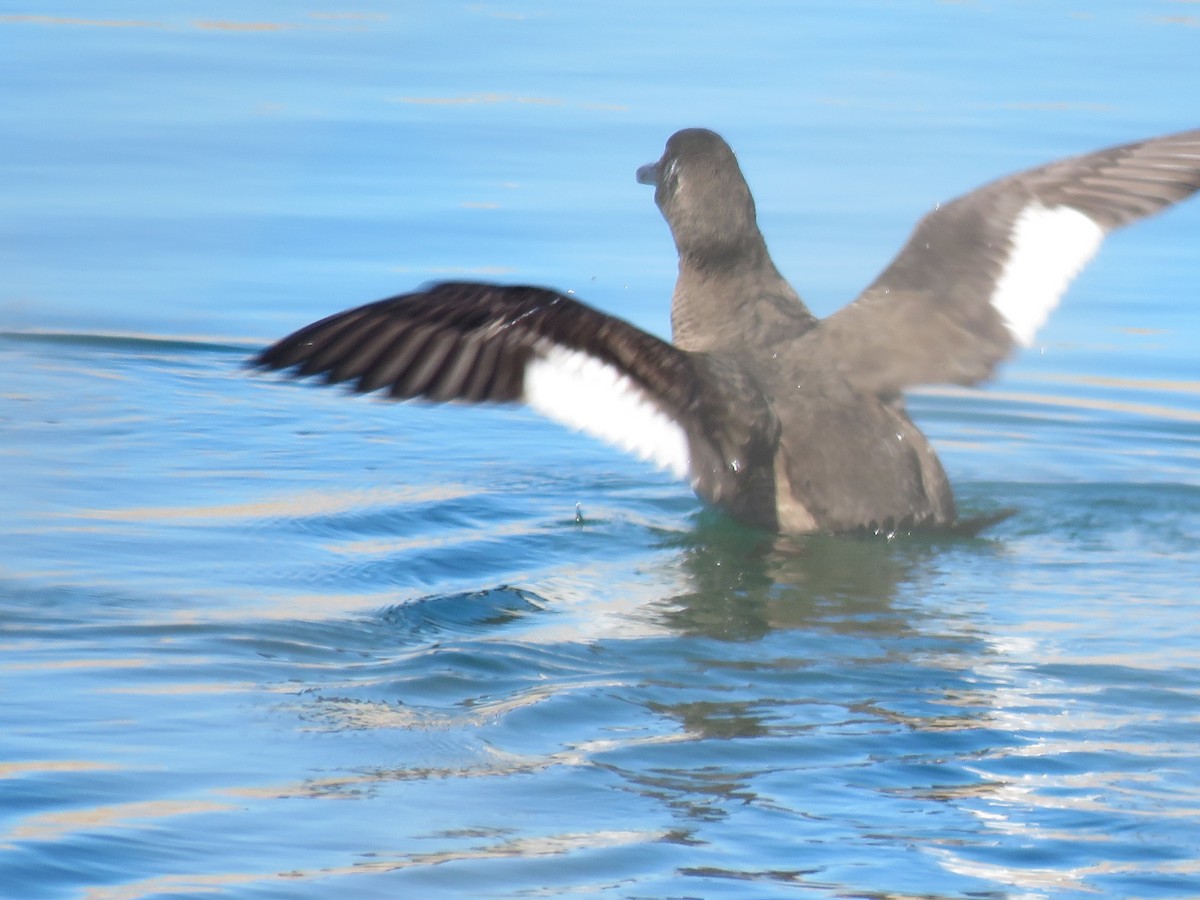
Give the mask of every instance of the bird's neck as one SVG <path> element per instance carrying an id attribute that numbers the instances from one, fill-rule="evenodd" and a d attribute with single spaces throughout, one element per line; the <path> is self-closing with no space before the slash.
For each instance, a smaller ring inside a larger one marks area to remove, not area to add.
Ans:
<path id="1" fill-rule="evenodd" d="M 718 260 L 705 253 L 702 262 L 688 254 L 681 254 L 678 277 L 673 295 L 671 316 L 673 343 L 682 349 L 697 351 L 729 350 L 738 347 L 746 328 L 747 307 L 756 298 L 768 293 L 791 292 L 771 260 L 761 239 L 756 247 L 744 248 L 744 252 Z"/>

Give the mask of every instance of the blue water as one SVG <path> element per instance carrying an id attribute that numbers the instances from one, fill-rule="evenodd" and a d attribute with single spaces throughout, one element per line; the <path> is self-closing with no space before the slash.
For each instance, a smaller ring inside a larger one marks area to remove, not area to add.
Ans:
<path id="1" fill-rule="evenodd" d="M 984 391 L 928 389 L 909 405 L 940 451 L 967 512 L 1018 511 L 979 539 L 768 539 L 703 510 L 683 484 L 522 410 L 391 405 L 248 373 L 243 359 L 265 343 L 325 313 L 449 276 L 552 284 L 663 335 L 675 265 L 668 231 L 633 174 L 679 126 L 713 126 L 732 142 L 751 183 L 775 258 L 818 313 L 832 312 L 870 280 L 932 203 L 1026 164 L 1200 124 L 1200 9 L 1185 3 L 658 3 L 378 4 L 306 10 L 282 3 L 59 5 L 0 9 L 0 368 L 0 897 L 121 900 L 150 897 L 1163 897 L 1200 895 L 1200 201 L 1112 237 L 1038 340 Z"/>

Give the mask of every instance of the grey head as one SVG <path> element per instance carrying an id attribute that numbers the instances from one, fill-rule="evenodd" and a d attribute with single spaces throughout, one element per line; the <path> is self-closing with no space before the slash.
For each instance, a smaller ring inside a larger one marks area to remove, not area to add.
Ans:
<path id="1" fill-rule="evenodd" d="M 661 160 L 637 169 L 638 182 L 655 186 L 655 200 L 672 233 L 678 254 L 679 274 L 672 300 L 672 330 L 675 344 L 685 350 L 757 353 L 775 341 L 797 338 L 817 323 L 772 261 L 757 222 L 754 199 L 731 148 L 717 133 L 706 129 L 692 128 L 676 132 L 668 140 Z"/>
<path id="2" fill-rule="evenodd" d="M 676 132 L 667 140 L 664 155 L 656 162 L 637 169 L 637 181 L 655 187 L 655 202 L 669 225 L 681 260 L 705 268 L 759 263 L 767 251 L 757 224 L 754 200 L 732 150 L 717 133 L 703 128 L 691 128 Z"/>

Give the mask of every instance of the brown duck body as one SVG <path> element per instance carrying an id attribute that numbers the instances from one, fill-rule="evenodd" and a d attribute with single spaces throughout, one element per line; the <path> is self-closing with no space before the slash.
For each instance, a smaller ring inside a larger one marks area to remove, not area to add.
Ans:
<path id="1" fill-rule="evenodd" d="M 928 213 L 894 261 L 855 301 L 823 321 L 813 316 L 773 264 L 757 223 L 753 199 L 730 147 L 711 130 L 690 129 L 673 134 L 660 161 L 638 170 L 638 180 L 655 186 L 655 199 L 674 235 L 680 270 L 672 302 L 672 344 L 551 289 L 478 283 L 446 283 L 339 313 L 300 330 L 263 351 L 256 364 L 350 384 L 361 393 L 385 389 L 396 399 L 526 402 L 541 412 L 647 458 L 689 480 L 699 496 L 749 524 L 785 532 L 906 529 L 953 524 L 956 516 L 951 487 L 932 447 L 904 410 L 903 391 L 928 383 L 973 384 L 987 377 L 1018 345 L 1027 344 L 1106 233 L 1185 198 L 1200 188 L 1200 129 L 1066 159 L 996 181 Z"/>

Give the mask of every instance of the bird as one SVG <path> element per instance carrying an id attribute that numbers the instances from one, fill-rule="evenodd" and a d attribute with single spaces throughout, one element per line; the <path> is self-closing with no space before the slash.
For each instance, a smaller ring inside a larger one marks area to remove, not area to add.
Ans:
<path id="1" fill-rule="evenodd" d="M 637 182 L 650 186 L 678 250 L 678 275 L 671 302 L 671 342 L 560 291 L 540 286 L 468 281 L 442 282 L 330 315 L 275 342 L 251 360 L 252 365 L 405 400 L 524 403 L 554 420 L 607 441 L 687 480 L 699 498 L 748 526 L 786 534 L 854 532 L 887 533 L 953 527 L 960 522 L 949 480 L 930 442 L 905 412 L 904 393 L 923 384 L 975 385 L 992 377 L 1002 360 L 1027 345 L 1108 233 L 1183 200 L 1200 189 L 1200 129 L 1160 136 L 1063 159 L 1000 178 L 933 208 L 921 218 L 897 255 L 852 302 L 822 319 L 813 315 L 774 264 L 757 221 L 754 198 L 730 145 L 713 130 L 691 127 L 670 135 L 660 160 L 636 169 Z"/>

